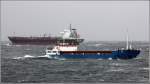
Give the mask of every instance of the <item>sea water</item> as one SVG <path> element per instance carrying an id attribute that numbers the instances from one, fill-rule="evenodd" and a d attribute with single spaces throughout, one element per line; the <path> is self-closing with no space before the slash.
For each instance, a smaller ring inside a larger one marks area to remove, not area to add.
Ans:
<path id="1" fill-rule="evenodd" d="M 137 57 L 137 58 L 125 60 L 117 59 L 118 60 L 108 59 L 107 60 L 101 59 L 55 59 L 43 58 L 41 57 L 45 55 L 45 50 L 47 46 L 25 45 L 8 45 L 8 42 L 3 42 L 1 45 L 1 82 L 8 83 L 147 83 L 149 80 L 149 62 L 148 57 L 149 59 L 149 53 L 148 42 L 134 42 L 132 43 L 134 48 L 137 48 L 141 50 L 141 52 Z M 79 47 L 80 50 L 112 50 L 125 48 L 125 42 L 104 42 L 98 41 L 100 42 L 88 42 L 82 43 Z"/>

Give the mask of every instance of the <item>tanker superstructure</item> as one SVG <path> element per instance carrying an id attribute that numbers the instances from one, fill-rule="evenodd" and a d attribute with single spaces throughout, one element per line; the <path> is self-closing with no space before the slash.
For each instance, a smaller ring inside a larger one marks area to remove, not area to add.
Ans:
<path id="1" fill-rule="evenodd" d="M 11 42 L 13 45 L 53 45 L 57 44 L 57 42 L 62 40 L 63 41 L 67 41 L 67 43 L 70 43 L 70 40 L 77 39 L 75 40 L 80 42 L 79 43 L 83 42 L 84 40 L 85 39 L 81 39 L 79 35 L 76 30 L 77 29 L 72 29 L 71 27 L 71 23 L 70 25 L 70 29 L 66 29 L 62 32 L 59 33 L 62 35 L 55 37 L 49 36 L 35 37 L 27 37 L 13 36 L 8 36 L 8 38 Z"/>

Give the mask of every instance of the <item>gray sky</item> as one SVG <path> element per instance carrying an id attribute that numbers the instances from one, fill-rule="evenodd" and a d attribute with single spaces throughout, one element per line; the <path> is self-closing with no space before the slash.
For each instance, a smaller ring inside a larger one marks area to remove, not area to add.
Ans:
<path id="1" fill-rule="evenodd" d="M 149 2 L 147 1 L 19 1 L 2 1 L 1 4 L 1 24 L 2 40 L 8 40 L 8 36 L 13 34 L 14 31 L 16 36 L 39 36 L 45 33 L 50 34 L 54 36 L 60 34 L 58 33 L 64 30 L 62 29 L 68 28 L 70 23 L 71 23 L 73 27 L 77 29 L 80 34 L 80 36 L 86 39 L 86 40 L 107 41 L 122 41 L 126 40 L 126 30 L 128 29 L 130 39 L 136 41 L 148 41 L 149 39 Z"/>

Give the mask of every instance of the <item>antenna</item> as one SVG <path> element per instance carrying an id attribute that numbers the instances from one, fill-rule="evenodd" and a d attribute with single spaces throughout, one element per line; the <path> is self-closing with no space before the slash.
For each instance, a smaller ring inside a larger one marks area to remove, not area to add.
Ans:
<path id="1" fill-rule="evenodd" d="M 70 26 L 70 31 L 72 28 L 71 27 L 71 23 Z"/>

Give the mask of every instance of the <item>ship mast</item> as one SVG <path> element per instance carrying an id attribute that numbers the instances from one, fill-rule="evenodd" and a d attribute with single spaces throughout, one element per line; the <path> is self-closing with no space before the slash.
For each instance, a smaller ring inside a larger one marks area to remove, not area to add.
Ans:
<path id="1" fill-rule="evenodd" d="M 71 31 L 70 37 L 74 36 L 73 35 L 72 26 L 70 23 L 70 33 Z"/>
<path id="2" fill-rule="evenodd" d="M 132 49 L 132 42 L 131 40 L 129 48 Z"/>
<path id="3" fill-rule="evenodd" d="M 125 32 L 127 33 L 126 36 L 126 49 L 129 49 L 129 39 L 128 34 L 128 30 Z"/>

